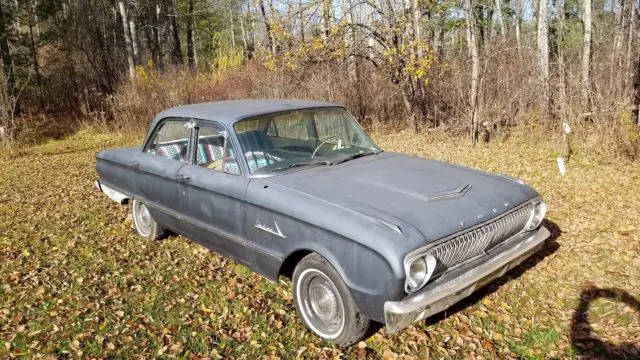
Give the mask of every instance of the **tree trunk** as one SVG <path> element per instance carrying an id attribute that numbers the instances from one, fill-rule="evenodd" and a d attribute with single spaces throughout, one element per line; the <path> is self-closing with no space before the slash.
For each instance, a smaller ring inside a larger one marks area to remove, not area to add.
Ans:
<path id="1" fill-rule="evenodd" d="M 32 65 L 34 73 L 35 81 L 38 88 L 40 105 L 43 109 L 45 106 L 44 92 L 42 86 L 42 81 L 40 72 L 40 68 L 36 44 L 34 34 L 34 26 L 31 22 L 29 25 L 29 31 L 30 49 L 32 60 Z"/>
<path id="2" fill-rule="evenodd" d="M 470 98 L 471 114 L 470 132 L 472 145 L 475 146 L 478 140 L 479 113 L 478 94 L 478 90 L 480 71 L 479 56 L 477 38 L 477 33 L 475 11 L 476 8 L 473 0 L 465 0 L 466 10 L 466 15 L 467 31 L 469 52 L 472 61 L 471 80 Z"/>
<path id="3" fill-rule="evenodd" d="M 195 56 L 194 35 L 194 22 L 193 18 L 194 4 L 194 0 L 188 0 L 187 35 L 187 49 L 188 67 L 190 72 L 196 72 L 196 60 Z"/>
<path id="4" fill-rule="evenodd" d="M 345 35 L 345 45 L 347 49 L 348 53 L 347 58 L 347 69 L 349 80 L 353 82 L 357 82 L 357 75 L 355 51 L 355 35 L 353 27 L 353 18 L 350 1 L 348 0 L 342 0 L 341 3 L 342 10 L 347 26 L 347 31 Z"/>
<path id="5" fill-rule="evenodd" d="M 302 0 L 299 0 L 298 6 L 299 10 L 299 14 L 300 28 L 300 34 L 301 42 L 304 43 L 305 41 L 305 33 L 304 14 L 304 10 L 302 2 Z"/>
<path id="6" fill-rule="evenodd" d="M 7 10 L 3 2 L 0 2 L 0 56 L 2 59 L 2 73 L 3 77 L 1 78 L 2 90 L 0 97 L 0 146 L 11 140 L 15 129 L 14 119 L 16 114 L 20 110 L 17 106 L 17 100 L 14 93 L 15 87 L 14 67 L 13 60 L 8 41 L 9 33 L 12 29 L 11 22 L 11 15 Z"/>
<path id="7" fill-rule="evenodd" d="M 124 1 L 122 0 L 118 0 L 117 3 L 119 12 L 122 22 L 124 38 L 125 38 L 125 43 L 127 59 L 129 76 L 132 81 L 135 76 L 135 65 L 134 61 L 133 48 L 129 31 L 129 27 L 127 19 L 127 13 Z"/>
<path id="8" fill-rule="evenodd" d="M 136 28 L 136 16 L 135 11 L 130 11 L 128 14 L 128 18 L 129 30 L 131 37 L 131 41 L 133 54 L 133 58 L 135 65 L 139 65 L 141 62 L 139 47 L 139 45 Z M 133 6 L 135 10 L 135 4 L 132 0 Z"/>
<path id="9" fill-rule="evenodd" d="M 521 30 L 522 16 L 522 12 L 521 8 L 522 0 L 515 0 L 515 32 L 517 48 L 518 53 L 521 57 L 522 52 L 521 47 Z"/>
<path id="10" fill-rule="evenodd" d="M 241 13 L 239 17 L 240 27 L 242 36 L 243 46 L 243 52 L 244 56 L 247 56 L 248 52 L 248 45 L 246 32 L 243 19 L 245 15 Z"/>
<path id="11" fill-rule="evenodd" d="M 234 15 L 233 10 L 230 6 L 229 9 L 230 29 L 230 35 L 232 47 L 232 49 L 235 53 L 236 49 L 235 29 L 234 20 Z"/>
<path id="12" fill-rule="evenodd" d="M 537 38 L 537 43 L 538 49 L 541 87 L 542 92 L 543 110 L 545 120 L 548 120 L 550 112 L 550 94 L 549 83 L 550 79 L 549 60 L 548 26 L 548 0 L 540 0 L 539 3 Z"/>
<path id="13" fill-rule="evenodd" d="M 445 26 L 445 22 L 446 12 L 442 10 L 438 10 L 437 19 L 437 23 L 436 28 L 434 32 L 434 46 L 436 50 L 436 57 L 438 60 L 438 62 L 442 61 L 444 54 L 444 44 Z"/>
<path id="14" fill-rule="evenodd" d="M 624 31 L 626 27 L 625 21 L 626 19 L 625 12 L 631 0 L 620 0 L 620 9 L 616 19 L 617 21 L 616 29 L 614 39 L 614 47 L 611 56 L 611 77 L 615 83 L 613 84 L 614 90 L 614 96 L 617 96 L 619 91 L 622 87 L 620 83 L 622 67 L 622 50 L 624 42 Z"/>
<path id="15" fill-rule="evenodd" d="M 162 39 L 161 30 L 161 22 L 162 16 L 161 18 L 162 6 L 161 8 L 162 0 L 156 0 L 155 10 L 155 14 L 153 32 L 154 39 L 153 40 L 155 49 L 156 57 L 154 60 L 156 65 L 158 69 L 163 69 L 163 55 L 161 43 L 161 37 Z"/>
<path id="16" fill-rule="evenodd" d="M 323 8 L 322 9 L 322 21 L 323 39 L 326 43 L 330 34 L 331 28 L 331 4 L 332 6 L 331 0 L 323 0 L 322 3 Z"/>
<path id="17" fill-rule="evenodd" d="M 632 66 L 633 68 L 633 55 L 634 43 L 636 28 L 636 22 L 635 5 L 631 4 L 629 7 L 629 30 L 627 42 L 626 57 L 625 63 L 624 88 L 624 93 L 626 98 L 630 95 L 632 96 L 628 100 L 632 100 L 633 96 L 631 94 L 633 92 L 632 85 L 631 87 L 634 72 Z"/>
<path id="18" fill-rule="evenodd" d="M 568 126 L 568 123 L 566 105 L 566 74 L 564 62 L 565 57 L 564 52 L 565 45 L 564 44 L 564 17 L 565 13 L 564 10 L 565 4 L 564 0 L 556 0 L 556 11 L 555 9 L 557 23 L 556 24 L 557 33 L 556 44 L 557 48 L 558 76 L 559 76 L 558 83 L 558 99 L 557 103 L 559 108 L 559 116 L 562 124 L 563 142 L 563 152 L 562 156 L 566 163 L 570 160 L 572 153 L 571 143 L 569 138 L 570 134 L 563 130 Z"/>
<path id="19" fill-rule="evenodd" d="M 259 3 L 260 8 L 261 12 L 265 25 L 268 44 L 268 46 L 272 54 L 275 55 L 276 51 L 276 46 L 274 37 L 271 24 L 267 15 L 264 2 L 266 0 L 260 0 Z"/>
<path id="20" fill-rule="evenodd" d="M 637 126 L 640 127 L 640 52 L 636 56 L 634 67 L 633 81 L 632 90 L 632 100 L 634 105 L 634 109 L 635 113 L 634 114 L 637 120 Z"/>
<path id="21" fill-rule="evenodd" d="M 581 73 L 581 96 L 582 106 L 584 113 L 589 112 L 590 104 L 590 78 L 591 56 L 591 48 L 592 44 L 591 35 L 592 27 L 591 6 L 591 0 L 583 0 L 583 24 L 584 28 L 583 30 L 584 34 L 583 47 Z"/>
<path id="22" fill-rule="evenodd" d="M 501 0 L 495 0 L 495 9 L 500 28 L 500 33 L 503 41 L 506 40 L 505 23 L 504 23 Z"/>
<path id="23" fill-rule="evenodd" d="M 3 91 L 6 99 L 9 100 L 14 96 L 15 81 L 13 60 L 8 41 L 10 28 L 11 30 L 10 17 L 6 12 L 6 9 L 3 2 L 0 2 L 0 56 L 2 59 L 2 67 L 5 85 Z"/>
<path id="24" fill-rule="evenodd" d="M 172 60 L 174 65 L 183 65 L 183 61 L 181 43 L 180 39 L 179 26 L 177 19 L 177 15 L 176 0 L 171 0 L 170 6 L 171 5 L 169 17 L 170 17 L 170 26 L 172 34 L 173 41 Z"/>

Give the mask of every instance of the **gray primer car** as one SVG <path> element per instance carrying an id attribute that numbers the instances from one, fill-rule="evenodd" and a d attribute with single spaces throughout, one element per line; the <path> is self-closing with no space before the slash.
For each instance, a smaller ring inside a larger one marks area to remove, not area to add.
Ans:
<path id="1" fill-rule="evenodd" d="M 375 323 L 385 323 L 389 332 L 398 331 L 421 319 L 441 311 L 507 271 L 540 248 L 550 233 L 541 224 L 547 207 L 532 188 L 515 179 L 430 160 L 380 150 L 342 106 L 324 102 L 308 101 L 240 100 L 189 105 L 170 109 L 157 115 L 141 148 L 106 150 L 97 154 L 98 188 L 114 200 L 123 204 L 131 200 L 135 227 L 142 236 L 156 240 L 169 228 L 274 280 L 280 275 L 292 278 L 295 306 L 304 324 L 321 337 L 345 346 L 361 340 Z"/>

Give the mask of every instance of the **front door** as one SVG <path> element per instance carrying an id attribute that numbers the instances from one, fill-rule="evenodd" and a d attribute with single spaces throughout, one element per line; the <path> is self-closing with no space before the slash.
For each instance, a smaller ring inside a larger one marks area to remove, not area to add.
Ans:
<path id="1" fill-rule="evenodd" d="M 180 183 L 176 181 L 177 171 L 188 163 L 188 149 L 191 127 L 186 119 L 167 119 L 158 124 L 153 135 L 142 151 L 128 164 L 136 171 L 135 188 L 141 200 L 147 204 L 152 215 L 157 222 L 173 230 L 180 231 L 181 221 L 177 209 L 180 187 Z"/>
<path id="2" fill-rule="evenodd" d="M 231 155 L 235 152 L 229 151 L 226 134 L 223 127 L 209 123 L 195 123 L 195 153 L 192 157 L 192 163 L 180 168 L 176 176 L 181 183 L 179 207 L 180 213 L 184 216 L 187 236 L 203 244 L 212 250 L 238 261 L 245 263 L 245 244 L 242 227 L 245 210 L 244 200 L 245 192 L 249 180 L 243 177 L 235 160 Z"/>

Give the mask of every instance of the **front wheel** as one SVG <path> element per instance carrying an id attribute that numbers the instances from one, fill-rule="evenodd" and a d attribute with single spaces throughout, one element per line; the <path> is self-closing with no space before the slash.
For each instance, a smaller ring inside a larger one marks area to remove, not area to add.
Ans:
<path id="1" fill-rule="evenodd" d="M 163 227 L 154 220 L 145 204 L 139 200 L 134 199 L 132 203 L 132 216 L 135 227 L 139 235 L 149 240 L 156 240 L 161 239 L 165 231 Z"/>
<path id="2" fill-rule="evenodd" d="M 301 319 L 305 326 L 324 339 L 331 341 L 340 346 L 349 346 L 363 339 L 372 325 L 372 322 L 361 314 L 346 285 L 335 269 L 320 255 L 314 253 L 307 256 L 300 261 L 294 270 L 293 279 L 294 304 Z"/>

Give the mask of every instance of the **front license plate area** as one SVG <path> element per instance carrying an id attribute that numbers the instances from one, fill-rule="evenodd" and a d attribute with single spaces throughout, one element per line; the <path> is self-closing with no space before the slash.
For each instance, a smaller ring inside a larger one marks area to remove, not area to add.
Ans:
<path id="1" fill-rule="evenodd" d="M 476 288 L 480 288 L 484 286 L 501 276 L 505 273 L 507 269 L 507 265 L 506 265 L 497 269 L 483 278 L 479 280 L 476 284 Z"/>

